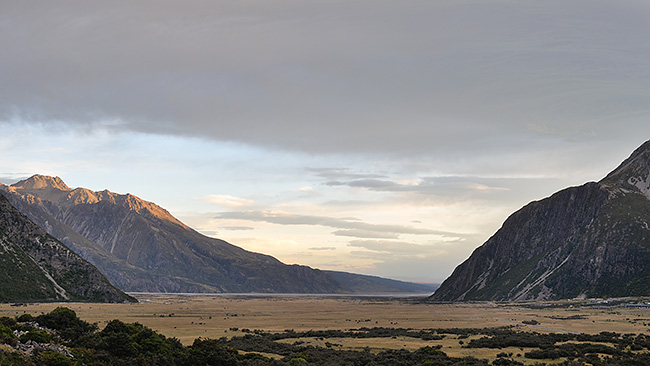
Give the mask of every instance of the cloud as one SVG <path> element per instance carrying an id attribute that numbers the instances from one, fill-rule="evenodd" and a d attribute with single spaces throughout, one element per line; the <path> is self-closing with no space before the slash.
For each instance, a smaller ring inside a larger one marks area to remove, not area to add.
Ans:
<path id="1" fill-rule="evenodd" d="M 509 188 L 501 187 L 493 187 L 481 184 L 474 183 L 469 185 L 466 187 L 472 190 L 486 192 L 503 191 L 507 191 L 511 190 Z"/>
<path id="2" fill-rule="evenodd" d="M 308 248 L 308 250 L 317 251 L 332 251 L 337 249 L 334 247 L 310 247 L 312 248 Z"/>
<path id="3" fill-rule="evenodd" d="M 371 190 L 384 191 L 397 191 L 410 190 L 406 186 L 395 183 L 387 180 L 369 179 L 359 179 L 346 182 L 336 181 L 330 181 L 324 184 L 328 186 L 347 186 L 357 188 L 366 188 Z"/>
<path id="4" fill-rule="evenodd" d="M 408 281 L 441 282 L 450 274 L 457 265 L 467 258 L 467 249 L 476 247 L 471 241 L 465 240 L 456 241 L 449 245 L 438 243 L 433 243 L 426 245 L 400 241 L 382 240 L 359 240 L 350 242 L 347 246 L 363 249 L 350 252 L 351 257 L 359 261 L 368 261 L 372 263 L 368 268 L 363 269 L 363 273 L 378 275 L 390 278 L 400 279 Z M 352 259 L 350 263 L 356 263 Z"/>
<path id="5" fill-rule="evenodd" d="M 406 256 L 431 254 L 433 252 L 441 253 L 441 250 L 432 246 L 399 241 L 377 240 L 355 240 L 349 242 L 348 246 L 362 248 L 373 252 L 390 253 L 391 255 Z"/>
<path id="6" fill-rule="evenodd" d="M 224 227 L 222 227 L 220 228 L 224 230 L 235 231 L 247 231 L 254 230 L 254 228 L 253 227 L 243 226 L 228 226 Z"/>
<path id="7" fill-rule="evenodd" d="M 219 232 L 215 230 L 206 230 L 198 229 L 198 231 L 204 235 L 209 236 L 218 236 L 219 234 Z"/>
<path id="8" fill-rule="evenodd" d="M 6 174 L 9 176 L 0 176 L 0 182 L 1 184 L 10 185 L 24 179 L 26 179 L 30 176 L 24 174 L 14 175 Z"/>
<path id="9" fill-rule="evenodd" d="M 396 234 L 388 232 L 381 232 L 369 230 L 355 229 L 349 230 L 338 230 L 331 233 L 338 236 L 344 236 L 362 238 L 368 238 L 389 239 L 396 239 L 400 236 Z"/>
<path id="10" fill-rule="evenodd" d="M 330 227 L 332 228 L 350 230 L 359 230 L 369 235 L 370 233 L 389 234 L 433 235 L 456 237 L 460 236 L 461 234 L 443 231 L 419 228 L 410 226 L 396 225 L 370 224 L 349 218 L 337 218 L 322 216 L 301 215 L 272 211 L 247 211 L 245 212 L 223 212 L 216 215 L 215 219 L 232 219 L 265 222 L 282 225 L 310 225 Z"/>
<path id="11" fill-rule="evenodd" d="M 466 156 L 512 150 L 532 129 L 555 131 L 568 124 L 574 137 L 593 131 L 603 136 L 629 136 L 629 128 L 619 128 L 611 122 L 623 119 L 640 129 L 650 116 L 648 86 L 650 77 L 644 61 L 649 58 L 647 6 L 643 1 L 559 1 L 534 2 L 449 0 L 443 1 L 416 0 L 407 6 L 390 0 L 317 1 L 281 0 L 272 4 L 190 0 L 181 7 L 173 1 L 163 0 L 154 7 L 142 2 L 62 2 L 35 5 L 28 2 L 7 3 L 0 15 L 0 47 L 5 51 L 0 61 L 4 76 L 0 89 L 0 118 L 47 123 L 57 121 L 118 131 L 131 130 L 150 133 L 184 135 L 316 153 L 366 153 L 424 157 L 435 152 Z"/>
<path id="12" fill-rule="evenodd" d="M 427 195 L 448 195 L 452 194 L 456 195 L 480 193 L 491 193 L 509 191 L 510 188 L 498 186 L 509 182 L 518 178 L 494 178 L 463 176 L 443 176 L 441 177 L 424 177 L 406 184 L 386 179 L 359 179 L 347 181 L 329 181 L 324 184 L 331 187 L 344 186 L 355 188 L 363 188 L 370 191 L 385 192 L 400 192 L 413 193 Z"/>
<path id="13" fill-rule="evenodd" d="M 291 212 L 298 199 L 324 208 L 311 211 L 315 216 L 254 212 L 221 215 L 280 225 L 317 225 L 342 237 L 392 240 L 405 235 L 467 236 L 422 228 L 427 225 L 455 230 L 490 220 L 480 211 L 504 214 L 512 208 L 566 186 L 603 176 L 648 137 L 650 94 L 648 1 L 637 0 L 555 0 L 539 1 L 413 0 L 407 5 L 391 0 L 229 2 L 204 0 L 143 2 L 83 2 L 64 0 L 37 4 L 24 1 L 4 2 L 0 14 L 0 67 L 3 77 L 0 86 L 0 143 L 6 171 L 74 175 L 79 182 L 94 180 L 94 188 L 141 192 L 179 212 L 194 209 L 177 197 L 178 188 L 232 211 L 277 207 Z M 372 213 L 394 208 L 406 225 L 375 225 L 341 216 L 377 217 Z M 296 233 L 286 226 L 272 228 L 289 237 Z M 388 267 L 390 253 L 358 249 L 383 256 Z M 296 193 L 297 188 L 313 186 L 318 189 Z M 421 214 L 425 225 L 410 222 Z M 235 195 L 207 196 L 216 191 Z M 455 206 L 454 215 L 443 206 Z"/>
<path id="14" fill-rule="evenodd" d="M 317 176 L 323 178 L 330 181 L 343 180 L 366 179 L 374 179 L 384 178 L 388 177 L 385 175 L 374 173 L 366 173 L 356 172 L 349 168 L 308 168 L 307 170 L 313 173 Z"/>
<path id="15" fill-rule="evenodd" d="M 210 203 L 214 205 L 222 206 L 232 208 L 237 208 L 250 207 L 255 205 L 255 201 L 247 199 L 237 197 L 229 195 L 209 195 L 200 199 L 204 201 Z"/>
<path id="16" fill-rule="evenodd" d="M 542 134 L 551 135 L 567 135 L 563 133 L 559 133 L 557 129 L 550 127 L 546 124 L 542 124 L 528 123 L 527 128 L 531 131 Z"/>

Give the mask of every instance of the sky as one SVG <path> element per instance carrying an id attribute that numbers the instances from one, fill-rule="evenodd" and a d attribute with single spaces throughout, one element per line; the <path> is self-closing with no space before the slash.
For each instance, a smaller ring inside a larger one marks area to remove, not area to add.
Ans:
<path id="1" fill-rule="evenodd" d="M 82 1 L 32 2 L 0 1 L 0 182 L 8 184 L 35 174 L 59 176 L 70 186 L 134 194 L 162 206 L 191 227 L 249 250 L 272 255 L 284 262 L 420 282 L 439 282 L 493 234 L 513 211 L 563 188 L 601 179 L 650 136 L 650 3 L 644 0 L 424 0 L 126 1 L 94 2 Z"/>

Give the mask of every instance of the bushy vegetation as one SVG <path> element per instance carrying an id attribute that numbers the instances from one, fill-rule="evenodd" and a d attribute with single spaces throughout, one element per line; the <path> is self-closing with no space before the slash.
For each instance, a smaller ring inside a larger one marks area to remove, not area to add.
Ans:
<path id="1" fill-rule="evenodd" d="M 0 342 L 20 351 L 0 350 L 0 365 L 30 366 L 35 365 L 57 366 L 90 365 L 97 366 L 108 365 L 127 366 L 144 365 L 196 366 L 205 365 L 244 366 L 281 365 L 323 365 L 377 366 L 388 365 L 448 366 L 461 365 L 475 366 L 504 365 L 524 365 L 512 357 L 512 352 L 499 352 L 492 361 L 470 357 L 456 358 L 443 353 L 440 345 L 427 346 L 414 351 L 402 349 L 371 352 L 369 348 L 362 350 L 344 350 L 329 341 L 322 347 L 292 340 L 312 338 L 324 341 L 328 339 L 406 337 L 435 341 L 450 338 L 461 342 L 471 336 L 482 336 L 462 343 L 468 348 L 485 348 L 500 349 L 508 347 L 529 348 L 527 352 L 521 352 L 536 365 L 545 365 L 544 360 L 558 360 L 563 366 L 640 365 L 650 364 L 650 337 L 642 334 L 624 334 L 605 332 L 596 335 L 578 334 L 547 334 L 520 332 L 510 327 L 475 329 L 437 329 L 419 330 L 396 328 L 362 328 L 343 331 L 337 330 L 296 332 L 292 330 L 276 333 L 244 329 L 244 336 L 218 339 L 196 339 L 191 346 L 183 346 L 176 338 L 168 338 L 139 323 L 125 323 L 119 320 L 110 321 L 103 329 L 79 319 L 73 310 L 61 306 L 47 314 L 36 316 L 25 314 L 17 318 L 0 317 Z M 271 359 L 268 354 L 277 355 Z"/>
<path id="2" fill-rule="evenodd" d="M 562 355 L 557 357 L 530 357 L 533 358 L 550 358 L 567 357 L 570 349 L 577 347 L 582 347 L 582 351 L 577 351 L 572 353 L 597 353 L 615 355 L 627 349 L 633 351 L 650 350 L 650 337 L 643 334 L 622 334 L 614 332 L 603 332 L 594 335 L 586 334 L 570 334 L 564 333 L 560 334 L 556 333 L 542 334 L 534 332 L 518 332 L 511 329 L 500 328 L 502 329 L 492 329 L 486 336 L 472 340 L 467 344 L 466 348 L 492 348 L 521 347 L 538 348 L 542 350 L 556 349 Z M 580 342 L 580 345 L 567 346 L 566 344 L 556 345 L 558 343 L 565 343 L 567 342 Z M 603 346 L 595 343 L 607 343 L 613 346 Z M 589 345 L 592 347 L 583 347 Z"/>

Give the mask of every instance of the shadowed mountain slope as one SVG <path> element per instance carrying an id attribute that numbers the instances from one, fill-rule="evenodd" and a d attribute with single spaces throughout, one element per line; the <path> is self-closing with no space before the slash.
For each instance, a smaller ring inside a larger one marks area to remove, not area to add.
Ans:
<path id="1" fill-rule="evenodd" d="M 640 147 L 616 169 L 599 182 L 591 182 L 579 187 L 568 188 L 540 201 L 532 202 L 510 216 L 499 230 L 485 243 L 474 251 L 470 257 L 456 268 L 453 273 L 429 299 L 437 301 L 501 300 L 510 301 L 560 299 L 586 296 L 592 297 L 639 296 L 650 294 L 650 140 Z"/>
<path id="2" fill-rule="evenodd" d="M 324 270 L 323 272 L 327 273 L 340 283 L 345 289 L 353 293 L 372 293 L 377 294 L 400 293 L 430 293 L 438 288 L 438 284 L 425 284 L 408 282 L 367 275 L 363 275 L 337 271 Z"/>
<path id="3" fill-rule="evenodd" d="M 10 204 L 4 196 L 0 195 L 0 302 L 53 301 L 65 301 L 69 300 L 103 302 L 132 302 L 137 301 L 112 286 L 104 276 L 94 267 L 31 221 Z"/>
<path id="4" fill-rule="evenodd" d="M 161 207 L 129 194 L 121 195 L 107 191 L 94 192 L 83 188 L 70 189 L 60 178 L 36 175 L 28 179 L 0 189 L 17 208 L 56 237 L 93 263 L 117 286 L 127 291 L 178 292 L 275 292 L 298 293 L 338 293 L 347 291 L 330 276 L 320 271 L 304 266 L 284 264 L 271 256 L 250 252 L 221 240 L 207 237 L 186 226 Z"/>

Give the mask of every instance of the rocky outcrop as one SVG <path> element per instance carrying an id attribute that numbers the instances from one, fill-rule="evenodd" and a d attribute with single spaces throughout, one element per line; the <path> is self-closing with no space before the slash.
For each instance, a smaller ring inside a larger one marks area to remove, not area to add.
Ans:
<path id="1" fill-rule="evenodd" d="M 4 196 L 0 196 L 0 301 L 59 301 L 74 300 L 104 302 L 132 302 L 136 300 L 112 286 L 104 276 L 93 266 L 43 230 L 14 208 Z"/>
<path id="2" fill-rule="evenodd" d="M 580 297 L 641 296 L 650 294 L 650 140 L 639 148 L 615 170 L 599 182 L 591 182 L 579 187 L 568 188 L 540 201 L 532 202 L 510 216 L 499 230 L 460 265 L 430 298 L 435 301 L 497 300 L 502 301 L 542 300 Z"/>

